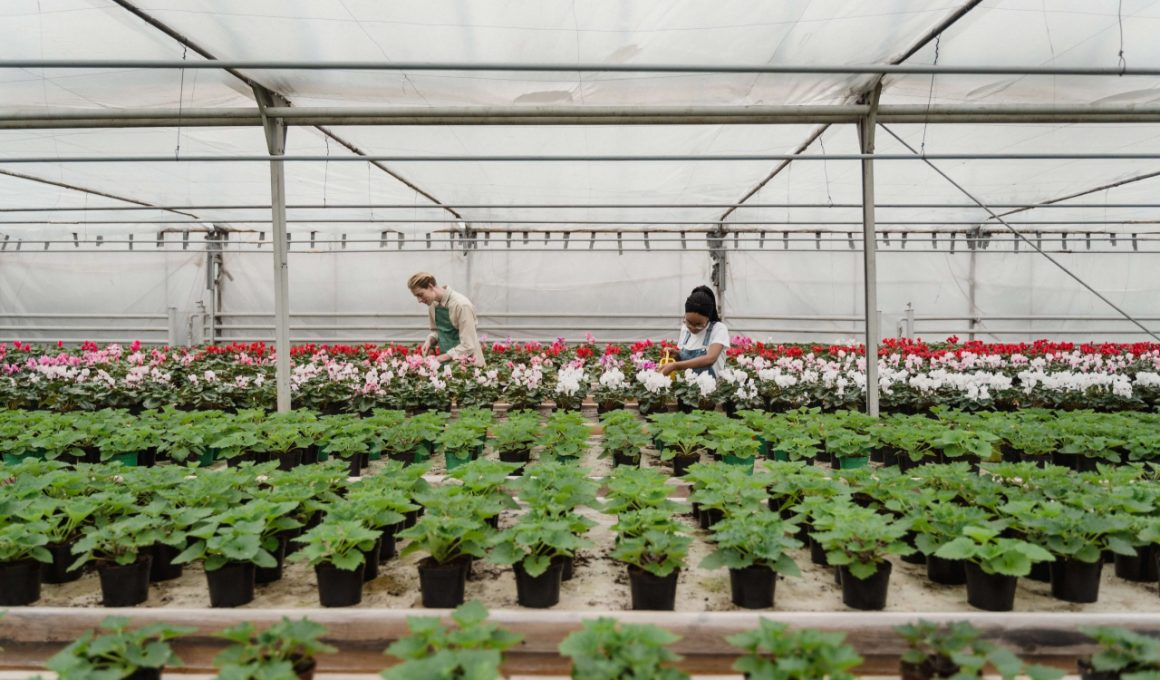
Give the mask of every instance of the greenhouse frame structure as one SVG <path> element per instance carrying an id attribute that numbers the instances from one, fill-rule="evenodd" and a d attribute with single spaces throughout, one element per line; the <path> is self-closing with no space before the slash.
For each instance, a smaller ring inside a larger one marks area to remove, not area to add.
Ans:
<path id="1" fill-rule="evenodd" d="M 766 224 L 794 224 L 788 221 L 729 222 L 738 208 L 795 206 L 751 200 L 793 163 L 807 161 L 823 165 L 828 201 L 796 204 L 808 210 L 859 209 L 860 221 L 802 220 L 803 241 L 821 242 L 821 227 L 848 236 L 850 250 L 856 246 L 847 226 L 860 226 L 866 356 L 875 356 L 879 337 L 876 249 L 878 234 L 875 170 L 877 162 L 914 163 L 932 169 L 952 188 L 962 202 L 885 203 L 905 208 L 946 207 L 983 210 L 986 217 L 958 222 L 976 227 L 967 244 L 974 251 L 985 227 L 1009 233 L 1013 243 L 1042 255 L 1146 335 L 1160 339 L 1139 320 L 1070 271 L 1008 215 L 1034 209 L 1078 207 L 1064 202 L 1159 177 L 1156 171 L 1109 177 L 1043 200 L 987 202 L 941 167 L 952 161 L 1109 161 L 1143 163 L 1160 159 L 1160 152 L 1111 148 L 1086 151 L 925 152 L 928 125 L 1026 124 L 1143 125 L 1160 123 L 1160 105 L 1146 96 L 1144 103 L 934 103 L 935 79 L 1067 78 L 1070 83 L 1139 81 L 1144 92 L 1156 91 L 1160 70 L 1125 61 L 1123 7 L 1119 8 L 1120 63 L 1113 67 L 1060 62 L 1043 65 L 939 63 L 939 41 L 971 13 L 991 9 L 980 0 L 961 3 L 908 41 L 904 49 L 881 63 L 633 63 L 490 61 L 309 60 L 228 59 L 161 18 L 146 3 L 114 0 L 110 8 L 133 16 L 183 50 L 181 59 L 0 59 L 0 73 L 93 71 L 181 73 L 183 95 L 186 72 L 209 71 L 244 84 L 254 100 L 254 106 L 128 107 L 0 107 L 0 131 L 178 128 L 178 150 L 173 154 L 36 155 L 5 153 L 0 159 L 0 174 L 39 181 L 21 172 L 22 166 L 49 163 L 70 165 L 269 162 L 270 206 L 271 229 L 279 410 L 289 410 L 289 303 L 286 163 L 351 162 L 376 168 L 425 200 L 424 206 L 450 216 L 439 219 L 399 219 L 400 224 L 451 223 L 446 249 L 467 251 L 496 235 L 506 235 L 509 249 L 513 235 L 543 232 L 546 247 L 553 230 L 564 236 L 555 249 L 568 248 L 570 236 L 588 236 L 593 250 L 598 234 L 616 234 L 617 250 L 635 242 L 645 249 L 671 244 L 687 250 L 686 233 L 703 234 L 713 265 L 713 283 L 724 294 L 728 239 L 735 250 L 764 248 Z M 843 95 L 833 103 L 638 105 L 573 104 L 344 106 L 299 104 L 277 81 L 302 89 L 285 75 L 319 72 L 374 78 L 386 74 L 406 80 L 413 74 L 551 75 L 602 76 L 747 77 L 775 79 L 839 79 Z M 423 184 L 394 170 L 394 164 L 585 164 L 594 162 L 633 165 L 677 163 L 774 163 L 740 200 L 720 202 L 613 203 L 608 201 L 479 203 L 441 200 Z M 372 153 L 330 127 L 555 126 L 815 126 L 792 151 L 783 153 L 578 153 L 536 154 Z M 237 128 L 262 127 L 266 153 L 180 154 L 180 130 L 190 128 Z M 468 212 L 474 207 L 538 210 L 628 210 L 624 220 L 532 219 L 472 219 Z M 198 208 L 262 208 L 263 204 L 154 203 L 130 195 L 104 195 L 127 204 L 91 210 L 146 211 L 180 215 L 173 223 L 208 223 L 187 211 Z M 828 161 L 858 161 L 859 202 L 835 203 L 829 195 Z M 812 145 L 837 125 L 856 130 L 858 153 L 812 153 Z M 290 127 L 315 127 L 326 139 L 327 155 L 287 152 Z M 724 211 L 715 219 L 636 219 L 633 209 L 685 209 L 696 207 Z M 894 77 L 904 89 L 929 76 L 926 104 L 882 103 Z M 867 362 L 867 409 L 877 414 L 877 382 L 874 362 Z M 1160 208 L 1160 203 L 1136 199 L 1097 207 L 1146 211 Z M 893 126 L 922 125 L 922 143 L 916 146 Z M 1060 226 L 1102 225 L 1116 220 L 1071 220 L 1028 224 Z M 934 47 L 934 64 L 904 63 Z M 22 212 L 63 210 L 57 205 L 0 209 Z M 352 153 L 330 157 L 331 140 Z M 878 152 L 882 140 L 891 140 L 896 152 Z M 471 222 L 508 225 L 504 228 L 476 228 Z M 85 189 L 61 182 L 56 185 L 68 190 Z M 790 230 L 784 230 L 783 245 L 788 249 Z M 928 219 L 915 224 L 955 223 Z"/>

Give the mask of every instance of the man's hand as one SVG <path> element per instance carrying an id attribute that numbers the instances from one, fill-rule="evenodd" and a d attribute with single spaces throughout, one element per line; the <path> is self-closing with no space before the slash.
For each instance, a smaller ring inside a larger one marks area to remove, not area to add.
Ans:
<path id="1" fill-rule="evenodd" d="M 430 352 L 431 348 L 432 342 L 429 337 L 423 344 L 420 349 L 420 356 L 426 356 Z"/>

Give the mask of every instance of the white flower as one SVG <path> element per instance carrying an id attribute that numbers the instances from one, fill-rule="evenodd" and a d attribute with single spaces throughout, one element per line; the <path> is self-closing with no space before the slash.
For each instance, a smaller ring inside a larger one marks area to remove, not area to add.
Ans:
<path id="1" fill-rule="evenodd" d="M 636 373 L 636 380 L 641 383 L 645 390 L 651 394 L 659 394 L 668 391 L 671 386 L 671 380 L 666 376 L 654 370 L 641 370 Z"/>
<path id="2" fill-rule="evenodd" d="M 599 384 L 608 389 L 623 389 L 626 385 L 626 379 L 622 370 L 617 367 L 612 367 L 602 373 L 599 379 Z"/>

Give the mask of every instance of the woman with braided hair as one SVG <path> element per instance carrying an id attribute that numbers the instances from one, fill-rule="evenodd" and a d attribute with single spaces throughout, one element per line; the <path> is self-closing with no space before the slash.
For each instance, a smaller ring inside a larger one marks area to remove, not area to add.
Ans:
<path id="1" fill-rule="evenodd" d="M 678 371 L 690 369 L 697 373 L 707 372 L 715 377 L 725 366 L 726 350 L 730 343 L 728 327 L 721 320 L 713 291 L 708 286 L 697 286 L 685 301 L 685 311 L 683 323 L 678 336 L 678 361 L 661 365 L 658 370 L 665 375 Z"/>

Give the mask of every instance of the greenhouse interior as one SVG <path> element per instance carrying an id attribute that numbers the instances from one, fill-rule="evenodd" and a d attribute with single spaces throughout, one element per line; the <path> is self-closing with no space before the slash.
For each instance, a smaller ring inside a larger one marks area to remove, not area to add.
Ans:
<path id="1" fill-rule="evenodd" d="M 1160 1 L 1152 0 L 850 0 L 722 1 L 6 0 L 0 17 L 0 680 L 489 678 L 841 680 L 847 678 L 1160 679 Z"/>

